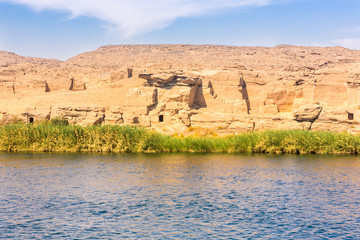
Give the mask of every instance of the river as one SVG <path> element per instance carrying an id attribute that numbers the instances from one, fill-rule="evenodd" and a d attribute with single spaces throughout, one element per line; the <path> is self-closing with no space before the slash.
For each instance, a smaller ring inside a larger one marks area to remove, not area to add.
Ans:
<path id="1" fill-rule="evenodd" d="M 0 239 L 329 239 L 360 239 L 360 156 L 323 156 L 319 155 L 305 156 L 270 155 L 202 154 L 129 154 L 125 155 L 67 154 L 14 154 L 0 153 Z"/>

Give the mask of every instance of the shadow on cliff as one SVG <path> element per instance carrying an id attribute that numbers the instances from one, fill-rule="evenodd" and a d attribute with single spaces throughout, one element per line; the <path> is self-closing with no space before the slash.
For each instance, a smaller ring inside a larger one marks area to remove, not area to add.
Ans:
<path id="1" fill-rule="evenodd" d="M 240 81 L 238 86 L 239 90 L 242 95 L 242 99 L 245 100 L 247 108 L 247 113 L 250 114 L 250 110 L 251 110 L 249 97 L 247 89 L 247 86 L 245 81 L 241 75 Z"/>
<path id="2" fill-rule="evenodd" d="M 147 114 L 149 114 L 149 112 L 157 108 L 158 104 L 158 91 L 156 88 L 154 99 L 154 104 L 150 106 L 147 106 Z"/>
<path id="3" fill-rule="evenodd" d="M 201 83 L 199 86 L 198 84 L 196 91 L 195 89 L 195 94 L 193 103 L 190 107 L 194 109 L 206 108 L 207 106 L 207 105 L 203 91 L 203 88 Z"/>

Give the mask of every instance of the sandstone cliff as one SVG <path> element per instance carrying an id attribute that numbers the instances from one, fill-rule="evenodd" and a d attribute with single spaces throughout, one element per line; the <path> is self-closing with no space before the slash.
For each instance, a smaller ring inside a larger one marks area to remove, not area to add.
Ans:
<path id="1" fill-rule="evenodd" d="M 166 132 L 186 133 L 189 128 L 208 128 L 216 132 L 225 134 L 266 129 L 307 129 L 358 132 L 360 128 L 360 52 L 338 47 L 331 48 L 303 47 L 282 45 L 274 48 L 256 47 L 249 47 L 178 45 L 124 45 L 102 47 L 95 51 L 81 54 L 64 62 L 56 60 L 23 57 L 10 53 L 0 51 L 0 121 L 5 123 L 16 117 L 28 122 L 54 118 L 63 118 L 74 124 L 128 124 L 145 126 Z"/>

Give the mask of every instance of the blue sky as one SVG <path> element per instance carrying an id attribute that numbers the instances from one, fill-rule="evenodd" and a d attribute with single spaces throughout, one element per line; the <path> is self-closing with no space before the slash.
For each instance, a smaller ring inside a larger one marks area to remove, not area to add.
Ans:
<path id="1" fill-rule="evenodd" d="M 103 45 L 114 44 L 214 44 L 242 46 L 275 46 L 279 44 L 286 44 L 312 46 L 341 46 L 353 49 L 360 49 L 360 0 L 151 0 L 17 0 L 0 0 L 0 50 L 14 52 L 20 55 L 53 58 L 65 60 L 82 52 L 94 50 Z"/>

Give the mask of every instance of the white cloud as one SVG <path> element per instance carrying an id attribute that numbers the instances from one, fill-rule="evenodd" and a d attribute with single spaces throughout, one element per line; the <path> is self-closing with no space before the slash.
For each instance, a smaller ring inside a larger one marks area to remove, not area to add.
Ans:
<path id="1" fill-rule="evenodd" d="M 120 33 L 124 36 L 129 36 L 148 32 L 166 27 L 173 23 L 177 18 L 196 16 L 207 14 L 217 13 L 231 8 L 247 6 L 265 6 L 277 2 L 282 2 L 285 0 L 99 0 L 9 0 L 0 0 L 0 2 L 7 2 L 17 4 L 22 4 L 27 5 L 38 11 L 45 10 L 60 10 L 69 12 L 72 18 L 83 16 L 93 17 L 101 20 L 107 23 L 107 27 L 112 30 Z"/>
<path id="2" fill-rule="evenodd" d="M 344 39 L 340 39 L 333 41 L 332 42 L 337 45 L 351 49 L 360 50 L 360 38 L 342 38 Z"/>

